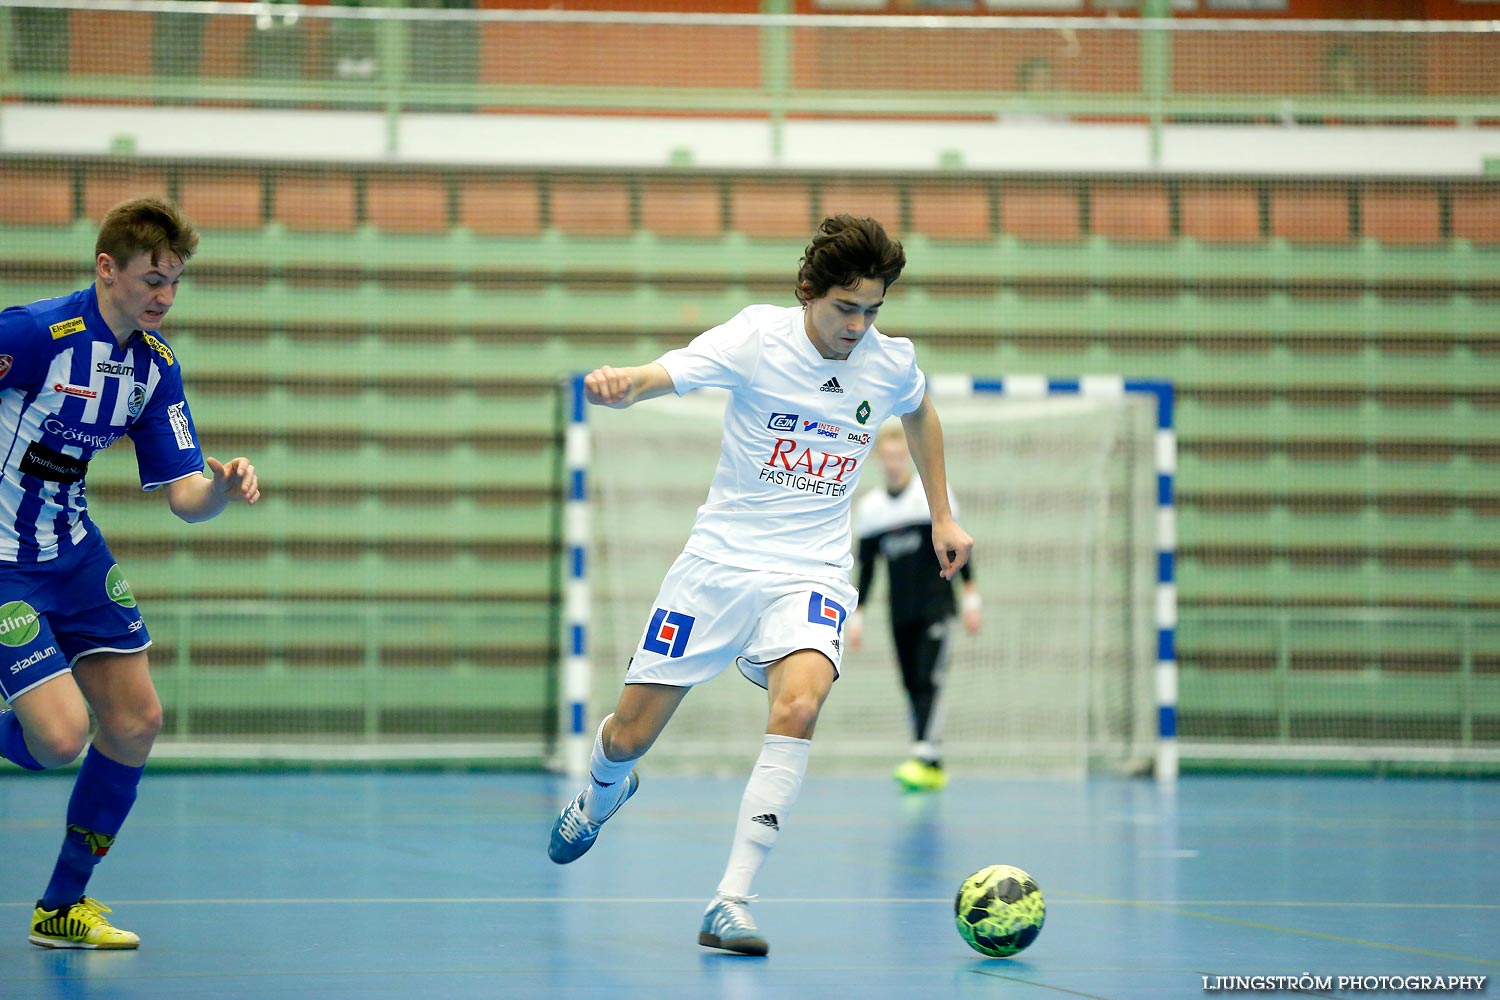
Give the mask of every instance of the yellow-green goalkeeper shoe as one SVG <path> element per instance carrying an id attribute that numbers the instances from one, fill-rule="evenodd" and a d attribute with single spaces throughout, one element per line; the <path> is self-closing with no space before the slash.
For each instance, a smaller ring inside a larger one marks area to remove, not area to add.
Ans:
<path id="1" fill-rule="evenodd" d="M 925 762 L 915 757 L 904 762 L 895 769 L 893 776 L 907 791 L 935 791 L 943 788 L 947 782 L 946 772 L 939 766 Z"/>
<path id="2" fill-rule="evenodd" d="M 90 897 L 82 897 L 78 902 L 53 910 L 43 909 L 39 901 L 32 917 L 29 941 L 33 944 L 44 948 L 118 950 L 136 949 L 139 945 L 139 937 L 135 933 L 117 928 L 111 925 L 105 915 L 111 912 L 109 907 Z"/>

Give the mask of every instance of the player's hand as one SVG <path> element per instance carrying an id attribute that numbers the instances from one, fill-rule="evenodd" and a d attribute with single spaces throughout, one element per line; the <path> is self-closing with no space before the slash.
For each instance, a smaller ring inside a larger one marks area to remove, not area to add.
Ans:
<path id="1" fill-rule="evenodd" d="M 969 560 L 974 543 L 973 539 L 951 518 L 939 523 L 935 522 L 932 531 L 933 546 L 940 565 L 940 576 L 950 581 Z"/>
<path id="2" fill-rule="evenodd" d="M 236 457 L 226 464 L 221 463 L 213 457 L 208 457 L 206 461 L 213 475 L 213 491 L 225 496 L 228 501 L 242 501 L 253 506 L 261 497 L 255 468 L 246 457 Z"/>
<path id="3" fill-rule="evenodd" d="M 863 621 L 861 612 L 857 611 L 846 619 L 844 626 L 844 636 L 847 647 L 852 651 L 858 651 L 862 645 Z"/>
<path id="4" fill-rule="evenodd" d="M 587 374 L 584 378 L 585 400 L 591 404 L 598 405 L 613 406 L 625 400 L 633 387 L 633 375 L 631 370 L 603 366 Z"/>
<path id="5" fill-rule="evenodd" d="M 969 635 L 976 635 L 980 632 L 982 624 L 982 597 L 976 588 L 970 583 L 965 586 L 959 603 L 963 621 L 966 630 Z"/>

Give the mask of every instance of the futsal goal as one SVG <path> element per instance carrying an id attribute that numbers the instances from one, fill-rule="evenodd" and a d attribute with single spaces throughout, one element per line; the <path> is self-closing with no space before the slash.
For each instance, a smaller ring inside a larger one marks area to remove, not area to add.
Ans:
<path id="1" fill-rule="evenodd" d="M 1079 378 L 938 376 L 929 382 L 945 431 L 948 474 L 963 526 L 976 540 L 972 567 L 983 599 L 983 627 L 976 636 L 956 628 L 945 687 L 943 756 L 951 773 L 993 776 L 1151 770 L 1164 781 L 1176 776 L 1172 480 L 1175 459 L 1171 384 L 1100 376 Z M 599 719 L 612 708 L 662 577 L 685 541 L 718 462 L 724 394 L 703 391 L 616 411 L 583 406 L 579 378 L 575 383 L 567 452 L 571 481 L 565 532 L 570 556 L 567 609 L 569 635 L 563 682 L 567 769 L 581 773 Z M 912 733 L 884 610 L 886 581 L 880 576 L 865 610 L 865 644 L 845 653 L 841 673 L 818 724 L 814 753 L 820 773 L 885 774 L 908 753 Z M 648 757 L 651 768 L 689 772 L 741 772 L 756 758 L 766 719 L 766 696 L 732 667 L 689 695 Z M 884 488 L 877 466 L 862 477 L 860 491 Z"/>

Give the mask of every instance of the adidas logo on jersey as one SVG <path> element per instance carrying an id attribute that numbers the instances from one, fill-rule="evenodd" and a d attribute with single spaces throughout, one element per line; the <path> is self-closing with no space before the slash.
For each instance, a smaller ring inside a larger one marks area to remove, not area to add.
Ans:
<path id="1" fill-rule="evenodd" d="M 772 813 L 768 813 L 752 817 L 752 822 L 759 823 L 779 832 L 779 826 L 776 815 Z"/>
<path id="2" fill-rule="evenodd" d="M 825 392 L 842 394 L 844 391 L 840 385 L 836 377 L 832 377 L 821 386 L 820 391 Z"/>

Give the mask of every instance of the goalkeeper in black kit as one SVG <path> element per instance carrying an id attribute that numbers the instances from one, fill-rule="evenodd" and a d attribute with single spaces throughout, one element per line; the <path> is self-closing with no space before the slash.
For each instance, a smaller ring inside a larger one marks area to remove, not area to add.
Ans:
<path id="1" fill-rule="evenodd" d="M 889 614 L 894 644 L 911 713 L 914 740 L 911 758 L 898 765 L 893 777 L 908 791 L 940 790 L 947 782 L 941 755 L 943 712 L 942 687 L 947 666 L 953 622 L 960 609 L 967 632 L 977 634 L 981 623 L 981 599 L 973 581 L 970 563 L 961 568 L 962 598 L 955 598 L 953 582 L 943 578 L 930 542 L 931 518 L 921 484 L 912 467 L 900 425 L 890 424 L 879 433 L 874 450 L 884 472 L 884 488 L 868 491 L 856 504 L 854 517 L 857 540 L 857 587 L 863 605 L 869 598 L 878 560 L 886 561 Z M 856 610 L 844 627 L 851 650 L 862 645 L 862 614 Z"/>

